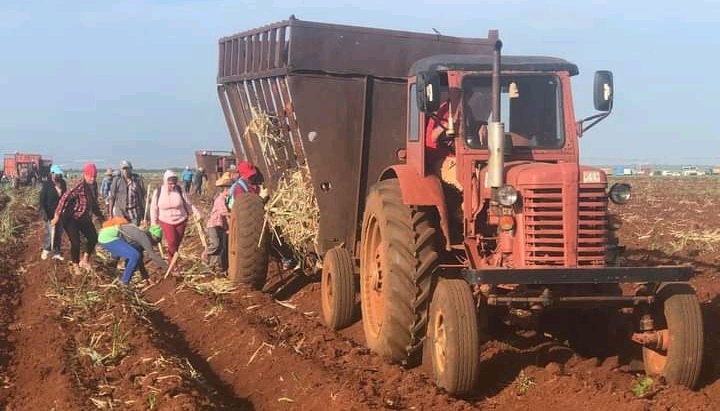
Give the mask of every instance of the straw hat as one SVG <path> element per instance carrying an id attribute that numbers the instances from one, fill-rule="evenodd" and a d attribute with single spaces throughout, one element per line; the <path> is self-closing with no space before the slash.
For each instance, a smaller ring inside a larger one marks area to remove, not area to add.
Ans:
<path id="1" fill-rule="evenodd" d="M 216 187 L 228 187 L 232 185 L 234 180 L 230 177 L 229 173 L 225 172 L 215 183 Z"/>

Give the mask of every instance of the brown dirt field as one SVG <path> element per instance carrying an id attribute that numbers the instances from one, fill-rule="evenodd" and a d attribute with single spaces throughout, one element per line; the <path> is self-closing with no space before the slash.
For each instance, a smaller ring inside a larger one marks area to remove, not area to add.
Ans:
<path id="1" fill-rule="evenodd" d="M 191 230 L 182 250 L 182 266 L 189 275 L 183 282 L 168 278 L 143 293 L 120 290 L 109 269 L 100 265 L 94 274 L 72 276 L 64 263 L 39 260 L 41 227 L 36 222 L 19 230 L 32 234 L 0 244 L 0 378 L 0 407 L 7 410 L 180 409 L 299 410 L 323 408 L 349 410 L 383 409 L 524 410 L 540 406 L 561 410 L 713 410 L 720 398 L 720 327 L 715 320 L 720 313 L 720 288 L 716 278 L 720 264 L 720 178 L 652 178 L 629 178 L 635 196 L 629 205 L 614 208 L 626 221 L 620 232 L 623 244 L 628 245 L 627 265 L 691 263 L 698 269 L 692 282 L 701 298 L 705 320 L 706 360 L 701 387 L 696 391 L 656 385 L 641 399 L 631 392 L 638 378 L 634 368 L 615 355 L 603 359 L 579 357 L 566 346 L 540 338 L 523 338 L 513 334 L 483 344 L 480 386 L 471 398 L 453 399 L 435 389 L 426 366 L 410 370 L 387 364 L 366 349 L 360 321 L 339 332 L 328 330 L 320 322 L 319 285 L 315 279 L 280 273 L 272 262 L 270 282 L 263 293 L 238 287 L 208 292 L 208 283 L 223 285 L 198 267 L 199 241 Z M 35 210 L 25 206 L 13 210 L 30 224 Z M 207 210 L 210 199 L 195 200 Z"/>

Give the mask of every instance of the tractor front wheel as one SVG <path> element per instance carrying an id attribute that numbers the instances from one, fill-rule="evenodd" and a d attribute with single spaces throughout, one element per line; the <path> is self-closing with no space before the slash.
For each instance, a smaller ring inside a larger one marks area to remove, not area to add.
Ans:
<path id="1" fill-rule="evenodd" d="M 662 348 L 658 349 L 643 347 L 643 359 L 646 373 L 652 376 L 662 376 L 668 383 L 680 385 L 693 389 L 697 385 L 701 370 L 703 354 L 703 325 L 701 309 L 695 292 L 689 284 L 666 284 L 657 291 L 656 304 L 654 308 L 654 327 L 659 336 Z"/>
<path id="2" fill-rule="evenodd" d="M 436 385 L 446 391 L 451 395 L 460 395 L 468 393 L 475 385 L 477 381 L 480 356 L 480 347 L 478 321 L 475 303 L 469 286 L 464 280 L 456 279 L 446 279 L 440 278 L 437 283 L 430 306 L 430 317 L 428 325 L 428 338 L 425 343 L 431 354 L 433 370 Z"/>

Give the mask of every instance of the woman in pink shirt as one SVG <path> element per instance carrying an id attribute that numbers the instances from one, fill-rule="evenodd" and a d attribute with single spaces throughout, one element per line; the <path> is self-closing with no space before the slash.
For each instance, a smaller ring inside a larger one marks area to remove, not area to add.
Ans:
<path id="1" fill-rule="evenodd" d="M 178 250 L 184 236 L 186 225 L 191 213 L 197 221 L 201 218 L 200 214 L 196 207 L 191 204 L 187 195 L 178 184 L 178 178 L 176 173 L 171 170 L 167 170 L 164 174 L 164 184 L 154 191 L 152 198 L 151 205 L 151 223 L 160 225 L 167 244 L 168 260 L 171 260 L 174 255 Z"/>

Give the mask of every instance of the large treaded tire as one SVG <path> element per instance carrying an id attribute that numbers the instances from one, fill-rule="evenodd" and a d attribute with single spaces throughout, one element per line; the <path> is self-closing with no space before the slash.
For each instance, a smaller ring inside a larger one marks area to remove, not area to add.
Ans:
<path id="1" fill-rule="evenodd" d="M 333 248 L 326 253 L 323 259 L 323 265 L 321 277 L 321 298 L 323 318 L 324 323 L 331 329 L 336 330 L 346 327 L 353 322 L 355 309 L 354 263 L 350 254 L 345 248 Z"/>
<path id="2" fill-rule="evenodd" d="M 444 390 L 449 394 L 455 396 L 466 394 L 474 388 L 477 382 L 480 357 L 480 339 L 475 301 L 469 286 L 463 279 L 448 279 L 440 278 L 437 283 L 430 305 L 430 317 L 428 327 L 428 338 L 425 343 L 431 354 L 433 370 L 436 385 Z"/>
<path id="3" fill-rule="evenodd" d="M 655 310 L 655 329 L 666 329 L 669 334 L 668 350 L 662 353 L 643 346 L 643 359 L 646 373 L 650 375 L 661 375 L 668 383 L 680 385 L 693 389 L 697 386 L 701 371 L 703 355 L 704 341 L 703 323 L 701 308 L 694 290 L 689 284 L 674 283 L 665 285 L 658 289 Z"/>
<path id="4" fill-rule="evenodd" d="M 236 282 L 250 285 L 255 289 L 261 289 L 264 285 L 267 277 L 269 248 L 269 233 L 264 231 L 264 223 L 265 213 L 263 200 L 255 194 L 243 194 L 236 197 L 232 208 L 228 249 L 228 278 Z"/>
<path id="5" fill-rule="evenodd" d="M 433 222 L 434 210 L 429 208 L 409 207 L 404 204 L 398 179 L 390 179 L 376 183 L 369 192 L 363 219 L 360 258 L 360 280 L 363 326 L 367 344 L 372 351 L 389 360 L 408 366 L 417 366 L 422 360 L 422 346 L 426 331 L 429 301 L 431 296 L 433 280 L 432 275 L 438 261 L 438 233 Z"/>

